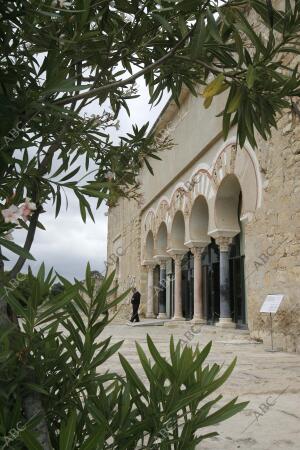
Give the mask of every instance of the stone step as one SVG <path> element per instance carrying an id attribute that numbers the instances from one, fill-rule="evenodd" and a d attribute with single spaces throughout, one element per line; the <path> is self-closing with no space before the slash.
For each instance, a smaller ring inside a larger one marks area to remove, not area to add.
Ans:
<path id="1" fill-rule="evenodd" d="M 164 326 L 166 320 L 171 320 L 169 319 L 144 319 L 139 322 L 130 323 L 127 323 L 127 325 L 135 327 L 156 326 Z"/>
<path id="2" fill-rule="evenodd" d="M 207 335 L 214 335 L 219 337 L 224 336 L 227 338 L 231 335 L 240 339 L 246 338 L 250 338 L 250 334 L 249 330 L 245 329 L 231 328 L 223 328 L 212 325 L 202 324 L 195 324 L 190 321 L 178 321 L 170 320 L 163 325 L 169 328 L 178 328 L 198 334 L 203 333 L 203 332 Z"/>

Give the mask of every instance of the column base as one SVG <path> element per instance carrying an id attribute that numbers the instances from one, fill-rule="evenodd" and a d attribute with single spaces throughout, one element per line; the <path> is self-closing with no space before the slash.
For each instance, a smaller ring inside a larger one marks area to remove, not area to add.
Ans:
<path id="1" fill-rule="evenodd" d="M 155 313 L 146 313 L 146 316 L 144 317 L 151 319 L 153 319 L 157 317 L 153 314 Z"/>
<path id="2" fill-rule="evenodd" d="M 160 313 L 157 315 L 157 319 L 167 319 L 168 317 L 166 313 Z"/>
<path id="3" fill-rule="evenodd" d="M 206 324 L 207 322 L 207 320 L 203 318 L 193 317 L 193 320 L 192 318 L 191 323 L 196 324 Z"/>
<path id="4" fill-rule="evenodd" d="M 172 319 L 174 321 L 185 321 L 184 317 L 182 316 L 173 316 Z"/>
<path id="5" fill-rule="evenodd" d="M 216 327 L 225 328 L 235 329 L 236 328 L 236 324 L 233 322 L 231 318 L 221 318 L 220 317 L 219 322 L 215 323 L 215 325 Z"/>

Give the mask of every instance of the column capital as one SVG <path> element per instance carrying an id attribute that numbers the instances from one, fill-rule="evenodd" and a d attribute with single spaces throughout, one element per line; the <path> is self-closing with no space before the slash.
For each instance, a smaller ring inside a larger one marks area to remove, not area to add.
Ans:
<path id="1" fill-rule="evenodd" d="M 183 256 L 188 252 L 186 251 L 188 250 L 184 249 L 170 248 L 172 249 L 168 249 L 167 252 L 170 256 L 171 258 L 175 260 L 175 258 L 180 257 L 182 260 Z"/>
<path id="2" fill-rule="evenodd" d="M 154 269 L 155 265 L 157 264 L 156 261 L 152 260 L 148 259 L 150 260 L 144 260 L 142 264 L 146 269 L 148 272 Z"/>
<path id="3" fill-rule="evenodd" d="M 193 254 L 193 248 L 197 247 L 205 249 L 211 242 L 211 240 L 209 236 L 204 236 L 200 239 L 196 240 L 190 240 L 185 242 L 184 245 L 189 248 L 192 252 Z"/>
<path id="4" fill-rule="evenodd" d="M 219 247 L 219 248 L 221 252 L 227 252 L 230 244 L 231 244 L 232 240 L 232 238 L 230 237 L 218 237 L 217 239 L 216 237 L 216 242 Z"/>
<path id="5" fill-rule="evenodd" d="M 166 268 L 166 264 L 167 262 L 170 258 L 170 256 L 168 255 L 156 255 L 153 257 L 157 263 L 158 264 L 162 267 Z"/>
<path id="6" fill-rule="evenodd" d="M 160 260 L 159 263 L 160 267 L 162 270 L 166 270 L 166 260 Z"/>
<path id="7" fill-rule="evenodd" d="M 183 258 L 184 255 L 182 254 L 174 254 L 172 257 L 172 258 L 174 261 L 176 266 L 180 266 L 179 265 L 181 266 L 181 262 Z"/>
<path id="8" fill-rule="evenodd" d="M 193 257 L 197 257 L 199 258 L 203 252 L 206 247 L 207 246 L 193 246 L 195 247 L 190 247 L 190 249 L 192 253 L 195 256 Z"/>

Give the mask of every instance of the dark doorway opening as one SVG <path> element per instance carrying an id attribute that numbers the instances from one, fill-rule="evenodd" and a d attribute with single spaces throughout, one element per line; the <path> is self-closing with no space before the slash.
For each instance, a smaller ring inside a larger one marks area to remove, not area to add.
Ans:
<path id="1" fill-rule="evenodd" d="M 174 308 L 175 282 L 175 266 L 173 258 L 172 261 L 171 273 L 167 274 L 167 276 L 170 288 L 170 317 L 172 318 L 174 315 Z"/>
<path id="2" fill-rule="evenodd" d="M 213 238 L 212 242 L 207 246 L 202 255 L 202 271 L 203 289 L 204 311 L 208 324 L 213 324 L 219 320 L 220 314 L 220 297 L 219 264 L 219 249 Z M 231 312 L 232 320 L 236 323 L 238 328 L 246 328 L 245 288 L 244 277 L 244 255 L 241 255 L 240 248 L 240 235 L 237 235 L 233 240 L 229 250 L 229 265 Z"/>
<path id="3" fill-rule="evenodd" d="M 193 255 L 189 250 L 184 256 L 182 260 L 182 301 L 183 317 L 188 320 L 190 320 L 193 318 L 194 308 L 194 275 L 194 259 Z"/>
<path id="4" fill-rule="evenodd" d="M 153 277 L 154 287 L 153 300 L 154 305 L 153 306 L 153 311 L 156 317 L 158 315 L 159 311 L 159 295 L 160 291 L 159 286 L 159 282 L 160 276 L 159 278 L 160 270 L 159 265 L 156 265 L 154 268 Z"/>
<path id="5" fill-rule="evenodd" d="M 204 306 L 204 315 L 207 319 L 207 324 L 213 324 L 219 321 L 220 313 L 220 286 L 219 263 L 219 248 L 214 239 L 210 243 L 206 248 L 202 254 L 202 291 Z M 238 328 L 246 328 L 245 286 L 244 279 L 244 255 L 241 255 L 240 246 L 240 235 L 237 235 L 233 240 L 229 250 L 230 290 L 232 320 L 236 323 Z M 183 317 L 188 320 L 193 319 L 194 309 L 194 257 L 190 251 L 185 254 L 182 260 L 182 301 Z M 172 259 L 172 273 L 168 274 L 169 279 L 170 293 L 170 314 L 172 318 L 174 314 L 174 294 L 175 282 L 174 277 L 175 271 L 174 262 Z"/>
<path id="6" fill-rule="evenodd" d="M 182 314 L 185 319 L 190 320 L 193 318 L 194 310 L 194 270 L 194 259 L 193 255 L 189 250 L 184 256 L 182 260 L 181 266 L 182 270 Z M 175 285 L 175 267 L 174 260 L 172 260 L 172 272 L 168 276 L 169 280 L 170 292 L 170 314 L 172 318 L 174 315 L 174 307 Z"/>
<path id="7" fill-rule="evenodd" d="M 219 279 L 219 249 L 213 238 L 212 241 L 206 248 L 202 254 L 202 292 L 204 304 L 204 315 L 207 319 L 207 324 L 213 324 L 219 320 L 220 312 L 220 302 Z"/>

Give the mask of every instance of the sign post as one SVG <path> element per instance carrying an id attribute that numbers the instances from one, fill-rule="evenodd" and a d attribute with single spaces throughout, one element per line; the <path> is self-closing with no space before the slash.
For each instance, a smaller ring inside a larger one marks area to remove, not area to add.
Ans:
<path id="1" fill-rule="evenodd" d="M 272 349 L 268 350 L 272 352 L 279 351 L 274 349 L 273 342 L 273 331 L 272 318 L 272 314 L 276 314 L 277 311 L 285 295 L 281 294 L 274 294 L 270 295 L 267 295 L 264 302 L 261 307 L 260 312 L 263 313 L 269 313 L 270 315 L 270 324 L 271 344 L 271 348 Z"/>

